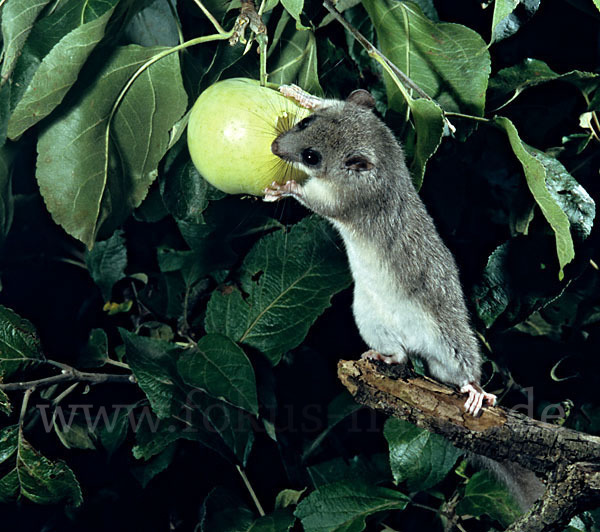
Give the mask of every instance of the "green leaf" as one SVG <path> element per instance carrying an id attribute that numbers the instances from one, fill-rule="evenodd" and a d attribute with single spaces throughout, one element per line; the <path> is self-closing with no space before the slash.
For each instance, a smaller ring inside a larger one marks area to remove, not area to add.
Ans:
<path id="1" fill-rule="evenodd" d="M 29 128 L 51 113 L 60 103 L 73 84 L 77 81 L 80 70 L 93 50 L 104 36 L 104 31 L 118 0 L 113 0 L 105 3 L 111 7 L 99 17 L 76 28 L 62 38 L 43 59 L 8 122 L 8 137 L 14 139 L 18 137 Z"/>
<path id="2" fill-rule="evenodd" d="M 200 339 L 195 347 L 185 350 L 177 363 L 177 368 L 184 382 L 190 385 L 204 390 L 210 395 L 218 399 L 222 399 L 253 414 L 258 415 L 258 404 L 254 371 L 250 362 L 240 347 L 224 335 L 210 334 Z"/>
<path id="3" fill-rule="evenodd" d="M 511 100 L 528 88 L 551 81 L 558 80 L 572 83 L 578 86 L 600 79 L 599 75 L 595 73 L 585 72 L 574 70 L 563 74 L 559 74 L 552 70 L 544 61 L 528 58 L 521 63 L 501 70 L 494 76 L 490 80 L 489 88 L 494 98 L 499 99 L 504 98 L 511 95 Z"/>
<path id="4" fill-rule="evenodd" d="M 17 315 L 14 311 L 0 305 L 0 376 L 6 377 L 18 370 L 23 369 L 33 364 L 43 362 L 45 359 L 41 349 L 41 345 L 35 329 L 31 323 Z"/>
<path id="5" fill-rule="evenodd" d="M 174 444 L 170 445 L 163 451 L 149 460 L 148 462 L 143 465 L 132 468 L 132 473 L 136 478 L 142 487 L 146 488 L 150 481 L 156 476 L 168 468 L 172 462 L 178 447 Z"/>
<path id="6" fill-rule="evenodd" d="M 354 400 L 353 396 L 344 391 L 333 399 L 329 404 L 327 408 L 327 427 L 318 437 L 314 439 L 312 443 L 307 447 L 302 456 L 304 461 L 319 447 L 321 443 L 336 425 L 348 416 L 362 408 L 362 406 Z"/>
<path id="7" fill-rule="evenodd" d="M 558 160 L 533 147 L 528 147 L 528 151 L 543 165 L 546 172 L 546 186 L 551 196 L 568 218 L 570 226 L 575 236 L 582 240 L 590 235 L 593 225 L 596 212 L 595 202 L 587 192 L 575 179 Z"/>
<path id="8" fill-rule="evenodd" d="M 569 219 L 555 200 L 546 185 L 547 173 L 543 160 L 537 156 L 537 152 L 522 142 L 515 127 L 510 120 L 504 117 L 498 117 L 493 121 L 507 132 L 509 141 L 515 155 L 519 160 L 523 168 L 528 186 L 536 202 L 555 233 L 556 247 L 560 270 L 558 275 L 561 280 L 564 276 L 563 268 L 575 257 L 573 241 L 571 236 Z"/>
<path id="9" fill-rule="evenodd" d="M 78 361 L 80 366 L 85 368 L 100 367 L 106 364 L 109 357 L 108 354 L 108 338 L 106 332 L 101 329 L 92 329 L 89 336 L 87 344 L 83 349 Z"/>
<path id="10" fill-rule="evenodd" d="M 511 35 L 511 33 L 507 31 L 506 25 L 508 21 L 509 16 L 519 4 L 521 0 L 494 0 L 494 10 L 492 22 L 492 36 L 491 41 L 492 43 L 503 39 Z"/>
<path id="11" fill-rule="evenodd" d="M 50 0 L 8 0 L 3 7 L 1 27 L 4 46 L 2 67 L 0 74 L 2 85 L 10 77 L 21 52 L 23 46 L 29 35 L 37 17 Z"/>
<path id="12" fill-rule="evenodd" d="M 403 510 L 410 500 L 407 496 L 397 491 L 359 483 L 341 482 L 319 487 L 298 505 L 295 514 L 302 522 L 305 532 L 359 532 L 365 529 L 365 519 L 374 513 L 391 510 Z"/>
<path id="13" fill-rule="evenodd" d="M 486 471 L 482 471 L 474 474 L 469 480 L 465 489 L 465 495 L 456 508 L 459 515 L 470 515 L 478 517 L 485 514 L 497 520 L 506 527 L 514 521 L 521 513 L 518 509 L 517 505 L 510 495 L 506 488 L 496 480 L 490 472 Z"/>
<path id="14" fill-rule="evenodd" d="M 363 4 L 375 27 L 381 51 L 446 111 L 457 111 L 482 117 L 484 109 L 486 92 L 491 66 L 488 49 L 480 35 L 468 28 L 457 24 L 433 22 L 424 16 L 418 5 L 408 1 L 382 0 L 363 0 Z M 385 78 L 389 107 L 399 111 L 403 110 L 406 104 L 402 95 L 387 73 Z"/>
<path id="15" fill-rule="evenodd" d="M 263 516 L 258 519 L 248 528 L 248 532 L 288 532 L 294 524 L 296 519 L 291 510 L 283 509 L 281 510 L 277 510 L 270 514 Z"/>
<path id="16" fill-rule="evenodd" d="M 62 444 L 68 449 L 95 449 L 96 447 L 93 441 L 92 436 L 85 420 L 80 415 L 70 420 L 68 424 L 60 424 L 56 417 L 53 424 L 55 431 Z"/>
<path id="17" fill-rule="evenodd" d="M 12 425 L 0 429 L 0 464 L 6 463 L 16 452 L 18 447 L 18 425 Z"/>
<path id="18" fill-rule="evenodd" d="M 442 109 L 434 102 L 423 99 L 411 100 L 409 104 L 414 121 L 417 138 L 414 152 L 410 167 L 413 183 L 418 191 L 422 184 L 425 171 L 426 163 L 437 150 L 441 143 L 444 129 L 444 118 Z"/>
<path id="19" fill-rule="evenodd" d="M 488 329 L 499 320 L 499 326 L 506 328 L 519 323 L 556 298 L 564 288 L 564 284 L 559 281 L 556 274 L 557 268 L 548 268 L 546 262 L 554 262 L 555 247 L 551 237 L 537 236 L 515 237 L 498 247 L 489 257 L 482 279 L 474 289 L 473 300 L 478 315 Z"/>
<path id="20" fill-rule="evenodd" d="M 120 328 L 120 333 L 125 345 L 127 361 L 140 387 L 148 398 L 153 410 L 160 420 L 167 418 L 178 411 L 181 403 L 177 396 L 176 353 L 177 349 L 172 343 L 139 336 Z"/>
<path id="21" fill-rule="evenodd" d="M 125 269 L 127 265 L 127 252 L 123 230 L 117 230 L 111 237 L 106 240 L 101 242 L 97 242 L 93 249 L 86 253 L 85 261 L 91 276 L 100 289 L 105 302 L 111 300 L 112 288 L 117 282 L 125 277 Z"/>
<path id="22" fill-rule="evenodd" d="M 319 82 L 318 70 L 317 45 L 314 33 L 309 30 L 298 31 L 289 24 L 279 44 L 282 48 L 277 61 L 269 75 L 269 81 L 280 85 L 285 84 L 296 83 L 308 92 L 318 95 L 324 94 Z"/>
<path id="23" fill-rule="evenodd" d="M 170 54 L 146 69 L 131 86 L 118 108 L 110 125 L 109 118 L 118 95 L 133 73 L 149 59 L 164 50 L 163 48 L 144 48 L 134 45 L 117 49 L 105 62 L 99 72 L 90 72 L 96 75 L 76 105 L 68 107 L 45 128 L 38 141 L 37 179 L 47 207 L 56 222 L 70 234 L 91 248 L 101 227 L 108 229 L 118 226 L 135 207 L 139 206 L 157 175 L 157 167 L 165 152 L 169 141 L 169 131 L 185 111 L 187 98 L 183 87 L 177 54 Z"/>
<path id="24" fill-rule="evenodd" d="M 249 510 L 239 498 L 224 488 L 217 487 L 210 492 L 203 502 L 200 514 L 200 532 L 235 532 L 248 531 L 255 519 L 253 512 Z"/>
<path id="25" fill-rule="evenodd" d="M 429 432 L 403 420 L 389 418 L 385 425 L 384 434 L 389 446 L 389 455 L 392 472 L 396 483 L 406 481 L 410 491 L 421 491 L 434 486 L 443 480 L 455 464 L 461 452 L 443 437 Z"/>
<path id="26" fill-rule="evenodd" d="M 208 190 L 210 186 L 206 180 L 202 178 L 190 159 L 186 151 L 182 151 L 165 177 L 160 184 L 160 190 L 164 204 L 171 215 L 178 220 L 200 223 L 202 219 L 202 213 L 208 205 Z"/>
<path id="27" fill-rule="evenodd" d="M 136 405 L 117 405 L 117 410 L 113 415 L 112 421 L 108 419 L 103 423 L 98 432 L 98 438 L 101 444 L 111 457 L 117 449 L 123 444 L 127 436 L 131 420 L 131 414 Z"/>
<path id="28" fill-rule="evenodd" d="M 174 15 L 174 11 L 171 7 L 176 5 L 175 0 L 154 0 L 132 17 L 125 30 L 125 34 L 130 42 L 144 46 L 174 46 L 179 44 L 178 24 L 179 20 Z"/>
<path id="29" fill-rule="evenodd" d="M 346 259 L 341 249 L 334 244 L 336 240 L 328 223 L 310 216 L 294 226 L 287 233 L 280 232 L 263 237 L 246 256 L 240 272 L 241 289 L 249 296 L 244 300 L 239 290 L 231 288 L 213 293 L 208 304 L 205 324 L 207 332 L 224 334 L 235 341 L 259 349 L 276 365 L 283 353 L 299 345 L 316 319 L 330 304 L 331 296 L 350 284 L 350 280 Z"/>
<path id="30" fill-rule="evenodd" d="M 283 490 L 277 494 L 275 505 L 275 509 L 282 509 L 297 505 L 300 499 L 306 490 L 306 487 L 302 490 L 298 490 L 288 489 Z"/>
<path id="31" fill-rule="evenodd" d="M 127 265 L 127 251 L 123 230 L 117 230 L 111 237 L 106 240 L 101 242 L 97 242 L 93 249 L 86 253 L 85 261 L 91 276 L 100 289 L 105 302 L 111 300 L 112 288 L 117 282 L 125 277 L 125 269 Z"/>
<path id="32" fill-rule="evenodd" d="M 300 24 L 300 16 L 302 12 L 304 5 L 304 0 L 281 0 L 281 3 L 287 12 Z"/>
<path id="33" fill-rule="evenodd" d="M 4 146 L 0 148 L 0 244 L 1 246 L 10 230 L 13 221 L 14 199 L 12 192 L 11 167 L 13 156 L 11 151 L 8 147 Z"/>
<path id="34" fill-rule="evenodd" d="M 0 391 L 0 412 L 1 412 L 7 415 L 10 415 L 12 411 L 12 406 L 10 402 L 9 398 L 1 389 Z"/>
<path id="35" fill-rule="evenodd" d="M 80 487 L 71 469 L 62 461 L 52 462 L 37 452 L 23 437 L 17 425 L 6 427 L 0 431 L 0 463 L 5 463 L 14 457 L 14 467 L 0 481 L 0 502 L 12 502 L 19 494 L 38 504 L 53 504 L 64 503 L 74 506 L 79 506 L 82 502 L 82 496 Z"/>

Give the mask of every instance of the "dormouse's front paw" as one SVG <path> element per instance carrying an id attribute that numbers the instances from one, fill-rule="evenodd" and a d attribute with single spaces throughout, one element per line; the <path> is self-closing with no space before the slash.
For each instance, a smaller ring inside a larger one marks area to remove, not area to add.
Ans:
<path id="1" fill-rule="evenodd" d="M 299 197 L 299 186 L 293 179 L 283 184 L 273 181 L 269 187 L 265 188 L 264 193 L 263 201 L 268 202 L 275 202 L 285 197 L 291 196 L 294 197 Z"/>
<path id="2" fill-rule="evenodd" d="M 474 416 L 478 415 L 484 403 L 490 406 L 495 406 L 497 399 L 496 395 L 488 393 L 473 383 L 462 386 L 460 392 L 469 394 L 464 406 L 467 412 Z"/>
<path id="3" fill-rule="evenodd" d="M 296 85 L 291 84 L 289 85 L 283 85 L 279 87 L 280 93 L 290 99 L 294 100 L 302 107 L 312 110 L 318 109 L 322 104 L 322 99 L 305 91 Z"/>

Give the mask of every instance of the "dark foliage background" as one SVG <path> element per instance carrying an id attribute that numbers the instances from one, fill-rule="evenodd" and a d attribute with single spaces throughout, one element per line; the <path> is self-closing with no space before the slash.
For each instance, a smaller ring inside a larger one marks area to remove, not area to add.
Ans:
<path id="1" fill-rule="evenodd" d="M 137 79 L 118 107 L 114 105 L 125 83 L 148 58 L 178 44 L 216 31 L 193 0 L 7 1 L 2 4 L 3 66 L 0 93 L 0 373 L 5 384 L 49 378 L 68 366 L 94 373 L 136 376 L 137 383 L 39 385 L 29 396 L 21 390 L 0 394 L 0 523 L 24 531 L 134 530 L 277 531 L 443 530 L 448 520 L 460 523 L 464 530 L 501 530 L 519 514 L 509 494 L 485 473 L 473 471 L 446 442 L 354 405 L 335 378 L 338 359 L 357 357 L 365 348 L 352 323 L 350 280 L 340 242 L 330 228 L 290 200 L 271 206 L 251 197 L 225 196 L 206 184 L 192 167 L 182 133 L 187 111 L 201 91 L 219 78 L 259 76 L 258 55 L 222 41 L 199 44 L 159 60 Z M 427 159 L 421 194 L 458 263 L 475 323 L 485 348 L 487 389 L 500 394 L 504 406 L 521 405 L 529 414 L 599 435 L 600 262 L 594 204 L 600 196 L 598 135 L 600 40 L 598 0 L 462 2 L 422 0 L 416 4 L 378 0 L 340 3 L 346 18 L 394 60 L 420 43 L 417 30 L 442 21 L 469 27 L 482 37 L 462 36 L 466 69 L 453 92 L 443 85 L 429 94 L 440 104 L 406 122 L 406 104 L 378 66 L 336 21 L 320 24 L 327 12 L 318 0 L 267 2 L 264 17 L 272 45 L 267 65 L 272 83 L 297 82 L 311 92 L 343 99 L 353 88 L 366 88 L 376 96 L 380 113 L 405 144 L 417 182 Z M 521 141 L 538 162 L 558 213 L 543 216 L 530 162 L 516 152 Z M 229 30 L 238 10 L 216 0 L 204 4 Z M 573 521 L 571 530 L 597 530 L 600 515 L 591 512 Z M 86 424 L 85 409 L 93 418 L 104 408 L 115 427 Z M 431 70 L 415 63 L 410 74 L 427 90 Z M 404 35 L 394 15 L 409 9 L 412 36 Z M 56 407 L 66 415 L 77 412 L 69 428 L 49 419 Z M 469 71 L 474 57 L 486 57 L 489 42 L 490 70 Z M 96 172 L 104 172 L 101 193 L 89 191 Z M 512 139 L 496 116 L 508 117 L 516 129 Z M 157 111 L 145 120 L 150 93 L 158 99 Z M 457 131 L 443 130 L 442 109 Z M 133 431 L 128 414 L 147 420 Z M 556 246 L 573 241 L 574 256 Z M 154 161 L 138 161 L 146 147 Z M 259 500 L 267 516 L 261 517 L 253 498 Z M 563 230 L 551 230 L 560 217 Z"/>

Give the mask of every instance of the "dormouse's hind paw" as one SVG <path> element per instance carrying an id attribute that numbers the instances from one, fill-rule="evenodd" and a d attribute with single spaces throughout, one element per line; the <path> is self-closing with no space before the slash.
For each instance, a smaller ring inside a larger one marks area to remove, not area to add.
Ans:
<path id="1" fill-rule="evenodd" d="M 275 202 L 285 197 L 290 196 L 296 197 L 300 195 L 298 184 L 293 180 L 291 180 L 282 185 L 274 180 L 271 185 L 264 189 L 264 194 L 263 201 L 268 202 Z"/>
<path id="2" fill-rule="evenodd" d="M 388 355 L 382 354 L 372 349 L 367 351 L 361 355 L 361 359 L 368 360 L 377 360 L 382 361 L 387 364 L 398 364 L 405 363 L 406 359 L 405 355 Z"/>
<path id="3" fill-rule="evenodd" d="M 322 104 L 323 100 L 320 98 L 305 91 L 298 86 L 293 84 L 288 85 L 283 85 L 279 87 L 280 93 L 290 99 L 294 100 L 302 107 L 312 110 L 318 109 Z"/>
<path id="4" fill-rule="evenodd" d="M 464 406 L 467 412 L 474 416 L 478 415 L 484 403 L 490 406 L 495 406 L 497 398 L 496 395 L 492 394 L 486 392 L 478 386 L 472 383 L 462 386 L 460 392 L 469 394 Z"/>

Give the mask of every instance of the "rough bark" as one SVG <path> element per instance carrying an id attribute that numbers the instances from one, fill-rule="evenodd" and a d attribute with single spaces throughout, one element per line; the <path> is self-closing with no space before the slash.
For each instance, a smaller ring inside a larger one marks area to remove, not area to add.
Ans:
<path id="1" fill-rule="evenodd" d="M 481 415 L 475 419 L 464 411 L 465 396 L 438 382 L 418 376 L 400 367 L 391 367 L 365 360 L 352 361 L 340 361 L 338 365 L 338 377 L 358 402 L 448 438 L 456 447 L 500 461 L 509 460 L 517 463 L 546 479 L 546 492 L 527 514 L 508 529 L 513 532 L 541 532 L 562 531 L 573 515 L 600 504 L 600 438 L 536 420 L 502 407 L 485 407 Z"/>

